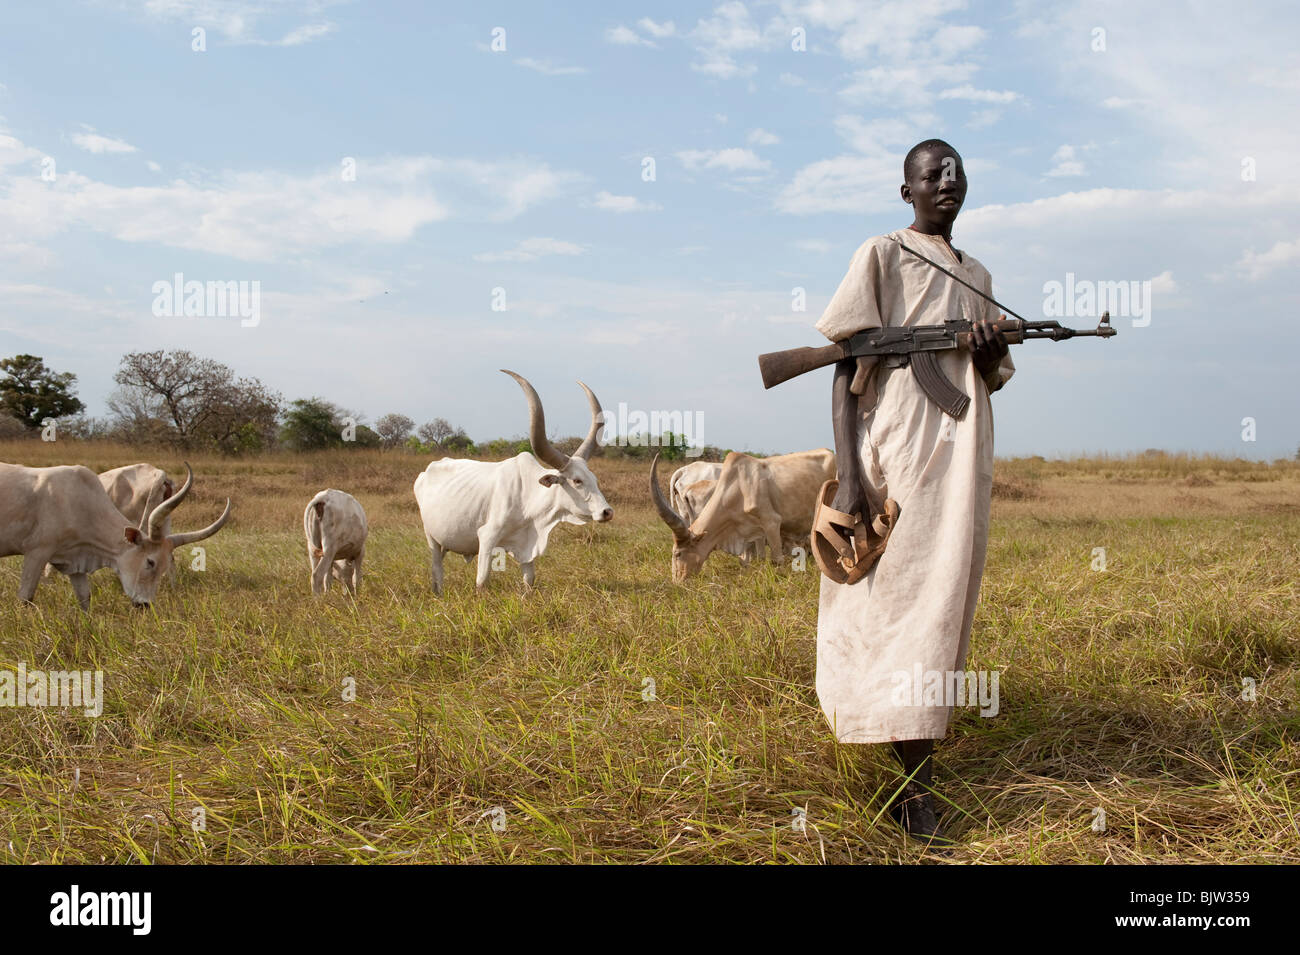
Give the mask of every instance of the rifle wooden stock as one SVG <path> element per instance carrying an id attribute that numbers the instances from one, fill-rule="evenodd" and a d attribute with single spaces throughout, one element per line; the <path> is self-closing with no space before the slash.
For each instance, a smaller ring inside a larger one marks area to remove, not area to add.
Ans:
<path id="1" fill-rule="evenodd" d="M 792 378 L 851 357 L 848 340 L 821 347 L 803 347 L 762 354 L 758 359 L 765 389 L 769 389 Z"/>

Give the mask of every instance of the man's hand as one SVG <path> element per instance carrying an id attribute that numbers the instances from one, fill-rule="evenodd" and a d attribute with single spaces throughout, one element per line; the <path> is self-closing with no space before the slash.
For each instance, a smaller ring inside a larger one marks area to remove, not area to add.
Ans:
<path id="1" fill-rule="evenodd" d="M 969 348 L 973 356 L 976 368 L 982 376 L 989 374 L 1008 353 L 1009 349 L 1000 332 L 994 330 L 992 322 L 987 319 L 981 319 L 972 323 L 972 331 L 969 341 Z"/>

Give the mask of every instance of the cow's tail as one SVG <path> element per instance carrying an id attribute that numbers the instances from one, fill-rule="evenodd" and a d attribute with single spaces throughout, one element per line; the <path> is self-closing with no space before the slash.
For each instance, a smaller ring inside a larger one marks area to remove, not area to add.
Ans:
<path id="1" fill-rule="evenodd" d="M 325 506 L 325 500 L 326 492 L 322 491 L 316 495 L 308 505 L 304 513 L 304 531 L 310 545 L 317 557 L 323 553 L 322 544 L 322 523 Z"/>

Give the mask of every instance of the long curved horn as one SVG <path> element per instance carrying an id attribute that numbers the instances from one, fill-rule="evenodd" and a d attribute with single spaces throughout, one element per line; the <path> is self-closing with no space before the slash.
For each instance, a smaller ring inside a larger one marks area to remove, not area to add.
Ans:
<path id="1" fill-rule="evenodd" d="M 185 462 L 187 477 L 185 482 L 177 493 L 163 500 L 152 510 L 148 512 L 146 528 L 150 540 L 161 540 L 162 520 L 174 510 L 187 495 L 192 487 L 193 473 L 189 463 Z"/>
<path id="2" fill-rule="evenodd" d="M 592 421 L 589 433 L 573 454 L 585 461 L 589 460 L 597 445 L 597 441 L 601 428 L 604 423 L 604 416 L 600 403 L 592 391 L 586 384 L 579 380 L 578 383 L 586 393 L 591 411 Z"/>
<path id="3" fill-rule="evenodd" d="M 167 539 L 175 548 L 210 537 L 219 531 L 226 524 L 231 512 L 231 503 L 228 498 L 222 515 L 212 524 L 199 531 L 169 534 Z"/>
<path id="4" fill-rule="evenodd" d="M 138 525 L 138 530 L 147 537 L 149 516 L 154 506 L 154 498 L 157 487 L 151 487 L 147 495 L 145 504 Z"/>
<path id="5" fill-rule="evenodd" d="M 540 400 L 536 392 L 529 382 L 520 375 L 505 369 L 499 370 L 515 379 L 523 391 L 528 402 L 530 417 L 530 442 L 534 454 L 543 462 L 556 469 L 563 469 L 569 461 L 569 457 L 558 451 L 550 442 L 546 434 L 544 414 Z"/>
<path id="6" fill-rule="evenodd" d="M 691 532 L 686 522 L 670 505 L 664 497 L 657 480 L 657 465 L 660 456 L 657 452 L 652 462 L 650 481 L 651 494 L 662 521 L 672 530 L 676 542 L 685 543 L 691 539 Z"/>

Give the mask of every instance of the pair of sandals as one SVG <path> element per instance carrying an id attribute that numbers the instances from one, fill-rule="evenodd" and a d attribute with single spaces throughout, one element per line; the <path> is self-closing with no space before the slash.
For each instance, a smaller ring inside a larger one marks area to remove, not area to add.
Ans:
<path id="1" fill-rule="evenodd" d="M 847 514 L 831 506 L 840 484 L 836 479 L 824 483 L 819 494 L 811 535 L 811 548 L 819 570 L 829 579 L 838 584 L 853 584 L 864 578 L 882 555 L 900 514 L 899 504 L 892 498 L 885 499 L 883 511 L 873 516 L 868 523 L 861 514 Z"/>

